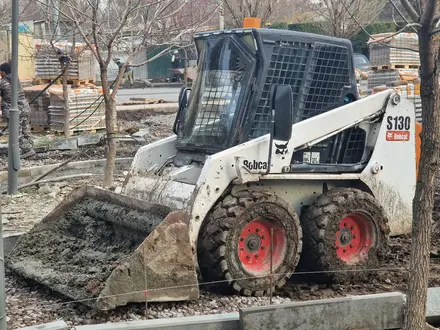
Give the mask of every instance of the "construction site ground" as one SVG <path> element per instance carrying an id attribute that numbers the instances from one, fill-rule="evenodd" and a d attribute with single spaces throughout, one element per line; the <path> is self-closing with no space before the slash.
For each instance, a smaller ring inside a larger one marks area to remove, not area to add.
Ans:
<path id="1" fill-rule="evenodd" d="M 8 328 L 13 329 L 50 322 L 61 319 L 71 326 L 146 319 L 151 319 L 234 312 L 243 307 L 269 305 L 269 297 L 248 297 L 234 296 L 209 292 L 202 284 L 200 300 L 195 301 L 168 303 L 131 304 L 106 313 L 93 310 L 77 302 L 71 302 L 66 298 L 51 291 L 46 288 L 13 275 L 6 271 L 6 295 Z M 352 295 L 398 291 L 405 292 L 411 241 L 409 237 L 395 237 L 390 240 L 390 249 L 379 270 L 368 271 L 369 276 L 365 282 L 347 283 L 342 285 L 320 284 L 312 281 L 310 274 L 295 274 L 290 282 L 281 291 L 274 294 L 273 304 L 281 304 L 293 301 L 340 297 Z M 27 231 L 52 210 L 72 189 L 84 185 L 101 186 L 103 172 L 95 171 L 94 176 L 86 178 L 45 184 L 24 189 L 19 196 L 12 197 L 4 196 L 2 200 L 2 208 L 4 227 L 6 233 Z M 120 129 L 130 134 L 140 128 L 148 128 L 150 139 L 156 140 L 170 135 L 175 114 L 149 117 L 137 122 L 122 121 L 118 123 Z M 434 211 L 434 224 L 431 260 L 431 273 L 429 286 L 440 286 L 440 207 L 437 205 Z M 77 151 L 40 153 L 36 159 L 22 161 L 22 168 L 63 162 Z M 140 145 L 126 143 L 119 145 L 117 157 L 133 157 Z M 91 148 L 84 156 L 76 160 L 101 159 L 105 157 L 104 147 Z M 124 170 L 118 170 L 115 176 L 115 183 L 120 186 L 124 179 Z M 0 157 L 0 167 L 3 171 L 7 169 L 7 160 L 5 156 Z M 75 174 L 73 170 L 62 175 Z"/>

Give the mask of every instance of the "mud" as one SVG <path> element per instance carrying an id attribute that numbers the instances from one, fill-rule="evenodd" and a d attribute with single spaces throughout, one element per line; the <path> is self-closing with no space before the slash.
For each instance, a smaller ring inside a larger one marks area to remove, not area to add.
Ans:
<path id="1" fill-rule="evenodd" d="M 106 280 L 124 257 L 132 253 L 156 227 L 163 219 L 157 214 L 148 214 L 91 198 L 84 198 L 65 212 L 55 221 L 43 221 L 34 227 L 29 234 L 22 237 L 15 248 L 6 259 L 6 267 L 10 267 L 12 262 L 14 271 L 75 299 L 87 299 L 96 298 L 104 287 Z"/>

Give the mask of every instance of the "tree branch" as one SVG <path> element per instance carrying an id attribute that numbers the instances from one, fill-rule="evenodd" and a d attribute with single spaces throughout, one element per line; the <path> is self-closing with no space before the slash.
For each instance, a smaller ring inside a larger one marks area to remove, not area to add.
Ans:
<path id="1" fill-rule="evenodd" d="M 419 14 L 417 12 L 414 8 L 409 2 L 408 0 L 401 0 L 401 2 L 408 14 L 414 22 L 419 22 L 420 18 Z"/>
<path id="2" fill-rule="evenodd" d="M 378 43 L 389 48 L 390 48 L 413 51 L 418 53 L 419 51 L 410 48 L 402 47 L 393 47 L 387 44 L 380 42 L 380 38 L 379 40 L 373 37 L 359 22 L 348 9 L 343 2 L 343 5 L 345 8 L 347 12 L 351 17 L 362 29 L 369 37 Z M 408 25 L 407 25 L 397 33 L 392 35 L 393 36 L 394 36 L 402 32 L 410 26 Z M 412 23 L 411 26 L 417 25 L 420 26 L 420 24 L 416 23 Z"/>
<path id="3" fill-rule="evenodd" d="M 421 22 L 422 26 L 426 26 L 430 31 L 432 28 L 432 24 L 434 16 L 436 12 L 437 0 L 427 0 L 425 4 L 425 8 L 423 9 L 423 13 L 421 18 Z"/>
<path id="4" fill-rule="evenodd" d="M 406 24 L 410 24 L 406 17 L 405 17 L 399 9 L 394 3 L 393 0 L 389 0 L 390 4 L 391 3 L 393 7 L 398 13 L 401 17 L 406 23 Z M 418 31 L 413 27 L 412 29 L 417 33 Z M 394 20 L 394 17 L 393 18 Z"/>

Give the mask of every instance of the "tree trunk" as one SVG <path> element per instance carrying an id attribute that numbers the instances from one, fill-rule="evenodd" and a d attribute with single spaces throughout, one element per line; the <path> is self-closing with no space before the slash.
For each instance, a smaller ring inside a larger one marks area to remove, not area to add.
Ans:
<path id="1" fill-rule="evenodd" d="M 111 96 L 108 80 L 108 75 L 107 68 L 101 68 L 101 79 L 102 85 L 105 104 L 105 118 L 107 137 L 107 153 L 106 164 L 103 183 L 104 187 L 111 187 L 113 184 L 115 166 L 116 154 L 115 125 L 116 127 L 116 106 L 115 102 Z"/>
<path id="2" fill-rule="evenodd" d="M 439 86 L 437 62 L 438 58 L 439 46 L 429 35 L 429 26 L 420 28 L 419 35 L 419 41 L 421 68 L 422 123 L 423 127 L 421 135 L 422 143 L 419 173 L 413 205 L 413 224 L 408 289 L 407 294 L 408 298 L 404 330 L 417 330 L 425 329 L 426 325 L 425 317 L 430 258 L 432 219 L 432 212 L 434 204 L 434 196 L 440 156 L 440 117 L 438 112 L 439 104 L 438 86 Z"/>
<path id="3" fill-rule="evenodd" d="M 64 134 L 66 138 L 70 138 L 70 112 L 68 96 L 69 90 L 68 92 L 68 87 L 67 80 L 68 76 L 69 64 L 67 64 L 62 66 L 62 69 L 64 69 L 63 78 L 62 77 L 63 91 L 63 97 L 65 113 Z"/>

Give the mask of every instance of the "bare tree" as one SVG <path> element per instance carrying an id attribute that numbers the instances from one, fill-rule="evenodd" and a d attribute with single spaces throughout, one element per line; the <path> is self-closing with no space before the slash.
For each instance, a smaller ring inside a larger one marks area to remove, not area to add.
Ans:
<path id="1" fill-rule="evenodd" d="M 335 37 L 346 38 L 350 38 L 357 34 L 361 29 L 362 27 L 367 25 L 374 21 L 384 8 L 388 0 L 322 0 L 318 1 L 314 0 L 304 0 L 304 3 L 308 4 L 318 16 L 316 24 L 330 35 Z M 350 16 L 350 13 L 355 13 L 357 21 Z"/>
<path id="2" fill-rule="evenodd" d="M 276 20 L 284 21 L 286 19 L 290 19 L 294 13 L 302 12 L 305 9 L 301 3 L 306 3 L 298 0 L 223 0 L 226 19 L 231 27 L 241 27 L 245 17 L 254 17 L 261 18 L 263 24 Z"/>
<path id="3" fill-rule="evenodd" d="M 115 137 L 116 117 L 116 96 L 126 68 L 136 54 L 144 50 L 145 45 L 166 44 L 175 40 L 179 40 L 181 36 L 186 35 L 194 29 L 183 21 L 179 21 L 178 28 L 171 28 L 173 21 L 192 2 L 188 0 L 64 0 L 58 9 L 61 17 L 65 20 L 70 21 L 76 29 L 83 42 L 87 44 L 97 61 L 100 69 L 100 74 L 106 111 L 107 153 L 107 159 L 104 177 L 104 187 L 112 186 L 116 155 L 116 141 Z M 109 82 L 108 69 L 115 52 L 126 54 L 125 62 L 111 86 Z M 52 0 L 51 8 L 55 7 L 55 0 Z M 206 20 L 206 16 L 201 19 Z"/>
<path id="4" fill-rule="evenodd" d="M 417 330 L 426 329 L 426 309 L 427 291 L 430 267 L 430 256 L 432 221 L 432 213 L 434 202 L 436 179 L 439 168 L 440 151 L 439 74 L 438 62 L 439 58 L 439 45 L 436 35 L 440 31 L 437 27 L 440 20 L 438 9 L 437 0 L 419 0 L 417 8 L 413 7 L 408 0 L 401 0 L 402 4 L 411 18 L 417 25 L 419 44 L 419 53 L 421 65 L 421 83 L 422 115 L 423 129 L 421 135 L 422 140 L 419 173 L 413 205 L 413 219 L 412 240 L 409 273 L 409 277 L 405 323 L 404 330 Z"/>

